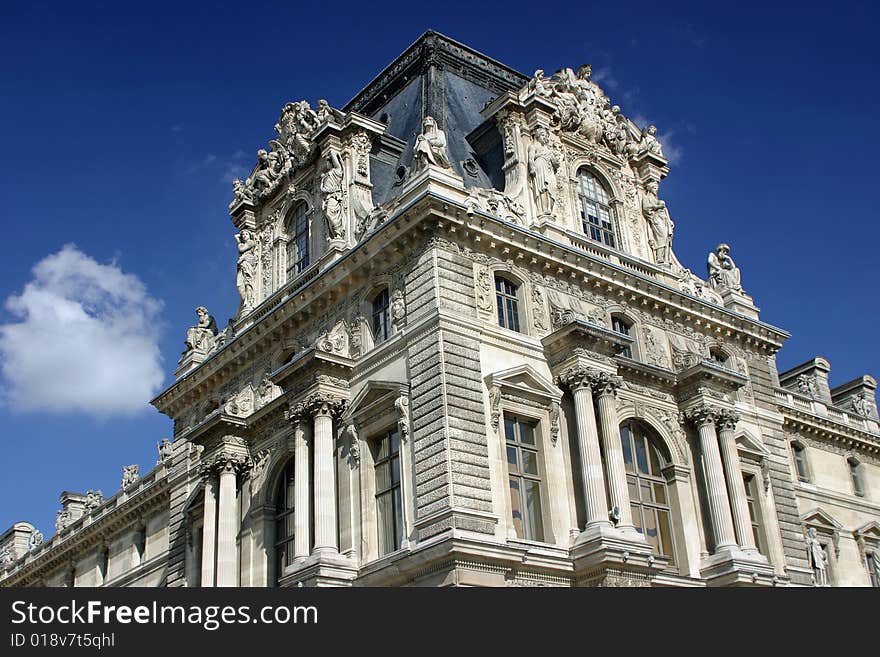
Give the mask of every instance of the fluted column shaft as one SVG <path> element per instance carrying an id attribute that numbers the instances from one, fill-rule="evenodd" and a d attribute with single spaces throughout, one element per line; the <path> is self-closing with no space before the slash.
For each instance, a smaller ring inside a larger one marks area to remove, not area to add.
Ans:
<path id="1" fill-rule="evenodd" d="M 306 436 L 306 427 L 303 421 L 297 421 L 294 436 L 294 537 L 294 557 L 297 561 L 305 559 L 309 555 L 310 541 L 309 504 L 310 498 L 309 445 Z"/>
<path id="2" fill-rule="evenodd" d="M 622 529 L 634 528 L 627 485 L 625 464 L 615 403 L 615 396 L 620 383 L 618 377 L 603 373 L 596 378 L 595 387 L 599 416 L 599 424 L 605 456 L 608 485 L 612 506 L 617 507 L 619 515 L 617 526 Z"/>
<path id="3" fill-rule="evenodd" d="M 735 441 L 735 427 L 738 417 L 732 413 L 724 413 L 719 420 L 718 427 L 718 434 L 731 507 L 736 534 L 740 547 L 748 551 L 757 551 L 751 519 L 749 513 L 745 487 Z"/>
<path id="4" fill-rule="evenodd" d="M 722 548 L 736 546 L 736 542 L 726 483 L 718 445 L 718 439 L 715 427 L 716 411 L 701 409 L 691 413 L 691 417 L 697 425 L 704 464 L 710 515 L 716 551 Z"/>
<path id="5" fill-rule="evenodd" d="M 571 385 L 575 409 L 577 432 L 586 517 L 586 529 L 598 526 L 610 526 L 608 518 L 608 505 L 606 496 L 597 425 L 594 411 L 592 391 L 588 381 L 580 381 Z"/>
<path id="6" fill-rule="evenodd" d="M 237 480 L 235 468 L 229 463 L 221 468 L 219 475 L 219 498 L 217 540 L 217 565 L 216 586 L 221 587 L 231 587 L 237 585 L 237 569 L 236 538 L 238 527 L 236 508 L 236 498 Z"/>
<path id="7" fill-rule="evenodd" d="M 330 410 L 325 403 L 316 408 L 313 422 L 314 430 L 315 510 L 315 542 L 313 551 L 317 553 L 338 553 L 336 493 L 335 486 L 335 468 L 333 448 L 333 420 Z"/>
<path id="8" fill-rule="evenodd" d="M 203 530 L 201 560 L 201 587 L 214 587 L 214 579 L 216 528 L 216 478 L 212 472 L 208 472 L 205 476 L 203 512 Z"/>

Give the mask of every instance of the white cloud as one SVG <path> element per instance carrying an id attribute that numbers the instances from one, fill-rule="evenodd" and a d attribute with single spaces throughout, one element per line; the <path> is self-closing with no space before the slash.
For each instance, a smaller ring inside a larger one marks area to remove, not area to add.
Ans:
<path id="1" fill-rule="evenodd" d="M 602 67 L 592 73 L 592 77 L 600 86 L 611 89 L 615 89 L 620 85 L 612 73 L 610 67 Z"/>
<path id="2" fill-rule="evenodd" d="M 164 380 L 158 341 L 161 302 L 149 296 L 147 289 L 137 276 L 124 273 L 115 263 L 101 264 L 70 244 L 40 261 L 32 270 L 33 278 L 19 295 L 12 295 L 6 301 L 6 309 L 19 320 L 0 326 L 0 369 L 3 377 L 2 402 L 15 410 L 50 412 L 80 411 L 99 417 L 136 414 L 145 408 Z"/>

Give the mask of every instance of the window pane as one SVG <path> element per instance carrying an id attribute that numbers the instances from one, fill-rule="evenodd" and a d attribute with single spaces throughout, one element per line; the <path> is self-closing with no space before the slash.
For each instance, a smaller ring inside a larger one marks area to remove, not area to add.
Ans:
<path id="1" fill-rule="evenodd" d="M 519 481 L 514 478 L 510 478 L 509 483 L 510 497 L 513 523 L 517 537 L 523 538 L 523 521 Z"/>
<path id="2" fill-rule="evenodd" d="M 625 425 L 620 428 L 620 432 L 623 454 L 627 472 L 635 472 L 631 443 L 631 434 L 629 426 Z"/>
<path id="3" fill-rule="evenodd" d="M 395 457 L 390 461 L 391 469 L 391 479 L 392 485 L 396 486 L 400 484 L 400 463 L 399 458 Z"/>
<path id="4" fill-rule="evenodd" d="M 389 436 L 390 440 L 390 450 L 391 454 L 399 454 L 399 435 L 397 431 L 392 431 Z"/>
<path id="5" fill-rule="evenodd" d="M 644 508 L 644 535 L 648 543 L 651 544 L 654 549 L 657 553 L 660 553 L 659 531 L 657 525 L 655 510 L 648 508 Z"/>
<path id="6" fill-rule="evenodd" d="M 391 484 L 389 462 L 387 462 L 376 465 L 375 469 L 376 483 L 376 491 L 382 491 L 390 487 Z"/>
<path id="7" fill-rule="evenodd" d="M 636 460 L 637 466 L 640 473 L 649 474 L 645 444 L 645 439 L 641 436 L 637 436 L 635 440 Z"/>
<path id="8" fill-rule="evenodd" d="M 393 490 L 394 517 L 395 529 L 393 548 L 395 550 L 400 548 L 402 539 L 404 532 L 402 512 L 401 489 L 398 487 Z"/>
<path id="9" fill-rule="evenodd" d="M 520 441 L 526 444 L 535 445 L 534 428 L 531 424 L 524 422 L 519 422 L 520 437 Z"/>
<path id="10" fill-rule="evenodd" d="M 536 452 L 524 449 L 521 451 L 523 463 L 522 472 L 526 474 L 538 475 L 538 456 Z"/>
<path id="11" fill-rule="evenodd" d="M 667 556 L 672 560 L 674 553 L 672 548 L 673 544 L 669 514 L 667 512 L 658 510 L 657 513 L 660 538 L 662 548 L 661 553 Z"/>
<path id="12" fill-rule="evenodd" d="M 660 476 L 661 472 L 661 462 L 660 453 L 654 445 L 649 443 L 648 447 L 650 462 L 650 472 L 655 476 Z"/>
<path id="13" fill-rule="evenodd" d="M 525 494 L 527 512 L 529 523 L 529 534 L 527 538 L 537 541 L 543 541 L 543 522 L 541 514 L 541 500 L 539 483 L 534 481 L 524 480 L 523 483 Z"/>
<path id="14" fill-rule="evenodd" d="M 377 448 L 376 459 L 378 461 L 388 458 L 389 454 L 389 441 L 387 436 L 379 440 L 377 444 Z"/>
<path id="15" fill-rule="evenodd" d="M 392 503 L 392 497 L 390 493 L 386 493 L 376 497 L 377 506 L 378 551 L 380 555 L 386 554 L 393 550 L 393 541 L 394 521 Z"/>
<path id="16" fill-rule="evenodd" d="M 654 498 L 654 502 L 661 504 L 667 504 L 666 495 L 666 486 L 664 483 L 656 482 L 653 484 Z"/>
<path id="17" fill-rule="evenodd" d="M 508 441 L 515 441 L 515 422 L 511 419 L 505 416 L 504 420 L 505 432 L 505 436 Z"/>
<path id="18" fill-rule="evenodd" d="M 631 512 L 635 529 L 641 533 L 643 533 L 643 525 L 641 515 L 641 505 L 631 505 Z"/>
<path id="19" fill-rule="evenodd" d="M 631 477 L 627 477 L 628 490 L 630 499 L 636 502 L 640 500 L 639 495 L 639 488 L 635 478 Z"/>

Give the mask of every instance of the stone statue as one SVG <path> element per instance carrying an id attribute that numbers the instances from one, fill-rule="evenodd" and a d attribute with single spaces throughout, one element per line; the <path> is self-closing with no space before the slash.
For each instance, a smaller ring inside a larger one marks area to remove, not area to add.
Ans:
<path id="1" fill-rule="evenodd" d="M 538 216 L 552 216 L 555 203 L 555 192 L 557 184 L 556 173 L 560 165 L 559 155 L 551 148 L 549 132 L 545 127 L 538 127 L 535 132 L 535 138 L 530 145 L 528 151 L 528 175 L 536 205 Z"/>
<path id="2" fill-rule="evenodd" d="M 535 71 L 533 78 L 529 79 L 528 88 L 529 93 L 534 93 L 540 96 L 550 96 L 550 91 L 546 85 L 546 79 L 544 76 L 544 70 L 540 69 Z"/>
<path id="3" fill-rule="evenodd" d="M 429 164 L 447 169 L 451 167 L 447 152 L 447 141 L 445 132 L 438 127 L 434 117 L 426 116 L 423 123 L 423 132 L 417 137 L 414 147 L 414 160 L 417 170 L 422 169 Z"/>
<path id="4" fill-rule="evenodd" d="M 244 184 L 244 188 L 252 190 L 255 195 L 259 197 L 266 196 L 272 192 L 285 171 L 285 158 L 282 150 L 267 152 L 264 148 L 257 151 L 257 168 Z"/>
<path id="5" fill-rule="evenodd" d="M 873 405 L 866 393 L 860 392 L 859 394 L 851 398 L 851 406 L 854 412 L 864 417 L 871 417 L 873 410 Z"/>
<path id="6" fill-rule="evenodd" d="M 164 437 L 157 446 L 159 458 L 157 464 L 163 464 L 170 463 L 173 449 L 172 441 Z"/>
<path id="7" fill-rule="evenodd" d="M 197 315 L 199 319 L 198 324 L 187 329 L 187 334 L 186 343 L 187 350 L 199 350 L 207 352 L 213 347 L 214 339 L 218 332 L 217 324 L 213 316 L 209 314 L 207 309 L 203 306 L 199 306 L 196 310 Z"/>
<path id="8" fill-rule="evenodd" d="M 334 151 L 328 151 L 325 160 L 325 169 L 320 180 L 320 189 L 323 195 L 322 208 L 327 227 L 327 236 L 329 240 L 344 240 L 346 234 L 343 213 L 344 181 L 344 172 L 339 154 Z"/>
<path id="9" fill-rule="evenodd" d="M 321 98 L 318 102 L 318 107 L 315 113 L 319 124 L 323 124 L 333 118 L 334 113 L 327 100 Z"/>
<path id="10" fill-rule="evenodd" d="M 16 558 L 11 548 L 6 546 L 0 554 L 0 568 L 7 568 L 16 562 Z"/>
<path id="11" fill-rule="evenodd" d="M 56 533 L 61 531 L 71 524 L 72 520 L 72 516 L 70 510 L 58 510 L 56 514 L 55 527 Z"/>
<path id="12" fill-rule="evenodd" d="M 815 586 L 828 586 L 828 577 L 827 573 L 828 557 L 824 549 L 817 536 L 817 530 L 812 527 L 808 529 L 805 541 L 808 561 L 813 571 L 813 578 Z"/>
<path id="13" fill-rule="evenodd" d="M 234 198 L 230 206 L 234 206 L 236 204 L 246 200 L 251 200 L 251 195 L 245 186 L 244 182 L 237 178 L 232 181 Z"/>
<path id="14" fill-rule="evenodd" d="M 718 245 L 715 252 L 709 254 L 707 264 L 709 283 L 712 288 L 718 290 L 723 290 L 728 289 L 736 291 L 742 291 L 740 270 L 736 266 L 729 254 L 730 248 L 727 244 L 723 243 Z"/>
<path id="15" fill-rule="evenodd" d="M 86 494 L 85 507 L 88 509 L 94 509 L 103 504 L 104 500 L 103 496 L 102 491 L 98 490 L 97 491 L 89 490 Z"/>
<path id="16" fill-rule="evenodd" d="M 122 488 L 124 489 L 136 483 L 139 479 L 139 468 L 138 464 L 131 464 L 133 465 L 123 466 Z"/>
<path id="17" fill-rule="evenodd" d="M 661 266 L 671 264 L 672 260 L 671 247 L 674 229 L 674 225 L 668 214 L 665 202 L 657 197 L 658 185 L 657 181 L 651 180 L 646 185 L 646 191 L 642 199 L 642 213 L 647 222 L 650 229 L 650 241 L 654 254 L 656 263 Z"/>
<path id="18" fill-rule="evenodd" d="M 406 314 L 406 307 L 402 291 L 398 289 L 393 292 L 390 306 L 390 310 L 392 325 L 395 330 L 399 330 L 404 325 Z"/>
<path id="19" fill-rule="evenodd" d="M 638 152 L 639 156 L 649 153 L 663 158 L 662 145 L 656 137 L 657 128 L 653 125 L 649 125 L 643 130 Z"/>
<path id="20" fill-rule="evenodd" d="M 238 248 L 239 255 L 238 259 L 236 283 L 240 297 L 241 311 L 253 307 L 255 301 L 254 280 L 257 264 L 256 241 L 249 230 L 242 230 L 235 238 Z"/>

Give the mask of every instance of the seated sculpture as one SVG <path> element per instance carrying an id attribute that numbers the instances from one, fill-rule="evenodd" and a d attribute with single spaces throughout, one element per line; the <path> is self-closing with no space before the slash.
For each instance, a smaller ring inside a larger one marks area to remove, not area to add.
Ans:
<path id="1" fill-rule="evenodd" d="M 214 317 L 209 314 L 207 309 L 203 306 L 199 306 L 196 310 L 197 315 L 199 319 L 198 324 L 187 329 L 186 347 L 187 351 L 192 350 L 209 351 L 213 346 L 214 340 L 218 333 L 218 329 Z"/>
<path id="2" fill-rule="evenodd" d="M 718 245 L 715 252 L 709 254 L 707 264 L 709 283 L 712 288 L 716 290 L 723 290 L 727 289 L 737 291 L 742 291 L 740 271 L 729 254 L 730 248 L 727 244 L 723 243 Z"/>
<path id="3" fill-rule="evenodd" d="M 429 164 L 443 168 L 451 168 L 446 148 L 447 144 L 445 132 L 438 127 L 433 117 L 427 116 L 424 120 L 422 133 L 417 137 L 414 147 L 414 161 L 418 169 L 422 169 Z"/>

